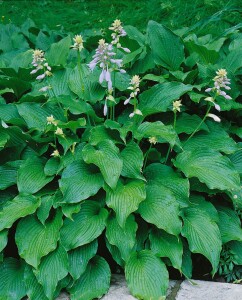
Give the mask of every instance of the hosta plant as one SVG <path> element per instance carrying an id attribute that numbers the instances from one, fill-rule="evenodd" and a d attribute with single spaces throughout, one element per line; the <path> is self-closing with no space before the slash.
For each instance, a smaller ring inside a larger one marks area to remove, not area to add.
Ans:
<path id="1" fill-rule="evenodd" d="M 242 232 L 239 212 L 242 208 L 241 176 L 242 172 L 242 134 L 241 127 L 242 105 L 241 98 L 242 36 L 238 26 L 227 30 L 220 36 L 211 35 L 199 36 L 186 28 L 174 33 L 162 25 L 150 20 L 145 34 L 131 26 L 124 26 L 116 19 L 106 32 L 84 31 L 77 35 L 37 28 L 30 19 L 19 28 L 12 24 L 0 25 L 0 203 L 0 300 L 18 300 L 26 296 L 32 300 L 55 299 L 64 288 L 73 300 L 86 300 L 98 298 L 108 292 L 112 272 L 123 271 L 131 293 L 139 299 L 165 299 L 168 283 L 168 269 L 175 268 L 183 277 L 192 278 L 192 266 L 198 253 L 209 262 L 211 275 L 215 275 L 222 264 L 220 257 L 222 248 L 231 250 L 236 265 L 242 265 Z"/>

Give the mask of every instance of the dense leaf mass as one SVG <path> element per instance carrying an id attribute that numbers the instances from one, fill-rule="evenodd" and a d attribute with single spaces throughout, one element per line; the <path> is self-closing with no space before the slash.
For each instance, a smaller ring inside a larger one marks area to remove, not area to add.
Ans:
<path id="1" fill-rule="evenodd" d="M 227 250 L 233 257 L 233 266 L 242 266 L 242 230 L 241 226 L 242 206 L 241 178 L 242 172 L 242 125 L 241 76 L 242 34 L 239 26 L 228 29 L 220 36 L 208 33 L 202 37 L 196 27 L 174 31 L 154 21 L 148 23 L 146 34 L 131 26 L 124 26 L 116 19 L 105 36 L 98 30 L 95 35 L 88 29 L 75 36 L 62 31 L 36 28 L 33 22 L 28 21 L 19 28 L 12 24 L 0 25 L 0 300 L 20 300 L 26 296 L 31 300 L 54 300 L 64 288 L 73 300 L 90 300 L 102 297 L 108 291 L 112 272 L 124 272 L 130 292 L 139 299 L 165 299 L 170 271 L 174 268 L 187 278 L 192 278 L 193 264 L 202 257 L 208 266 L 207 273 L 214 275 L 221 270 L 222 257 Z"/>

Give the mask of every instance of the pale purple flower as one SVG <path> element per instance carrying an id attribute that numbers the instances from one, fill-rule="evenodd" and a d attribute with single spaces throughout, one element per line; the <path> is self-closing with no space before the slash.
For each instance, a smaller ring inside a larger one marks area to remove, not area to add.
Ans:
<path id="1" fill-rule="evenodd" d="M 212 118 L 213 120 L 217 122 L 221 122 L 221 119 L 217 116 L 213 114 L 209 113 L 207 116 Z"/>
<path id="2" fill-rule="evenodd" d="M 41 80 L 45 78 L 46 74 L 44 73 L 42 74 L 37 76 L 36 78 L 37 80 Z"/>

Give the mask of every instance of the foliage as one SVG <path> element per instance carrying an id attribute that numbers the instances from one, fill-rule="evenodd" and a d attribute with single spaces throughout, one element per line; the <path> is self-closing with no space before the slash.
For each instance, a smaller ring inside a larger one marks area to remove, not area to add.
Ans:
<path id="1" fill-rule="evenodd" d="M 124 269 L 129 289 L 139 299 L 165 299 L 168 286 L 168 267 L 172 266 L 188 279 L 192 277 L 192 253 L 203 255 L 211 264 L 210 272 L 213 276 L 221 267 L 221 250 L 229 247 L 237 266 L 242 265 L 242 228 L 238 213 L 242 208 L 241 178 L 242 172 L 241 127 L 241 51 L 242 35 L 237 28 L 228 29 L 220 37 L 209 34 L 203 36 L 183 30 L 179 36 L 166 27 L 154 21 L 148 23 L 146 34 L 131 26 L 124 26 L 117 19 L 111 26 L 112 36 L 100 41 L 97 51 L 92 51 L 102 36 L 85 33 L 74 37 L 61 31 L 38 29 L 29 20 L 20 28 L 10 24 L 0 26 L 0 120 L 0 175 L 0 249 L 1 253 L 0 276 L 0 299 L 21 299 L 26 295 L 31 299 L 53 299 L 65 288 L 73 299 L 92 299 L 100 297 L 108 291 L 112 271 L 118 268 Z M 16 253 L 8 253 L 10 245 L 18 247 Z"/>

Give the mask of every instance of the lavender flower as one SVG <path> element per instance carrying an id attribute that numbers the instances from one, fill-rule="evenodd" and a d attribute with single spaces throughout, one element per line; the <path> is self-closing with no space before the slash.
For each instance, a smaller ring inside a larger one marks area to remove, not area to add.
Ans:
<path id="1" fill-rule="evenodd" d="M 212 88 L 208 88 L 204 91 L 207 92 L 215 92 L 217 96 L 218 95 L 223 96 L 225 99 L 230 100 L 232 99 L 226 92 L 221 89 L 229 90 L 232 89 L 228 86 L 232 83 L 230 83 L 230 79 L 227 78 L 227 71 L 224 69 L 219 69 L 216 72 L 217 75 L 213 78 L 214 83 L 214 87 Z"/>
<path id="2" fill-rule="evenodd" d="M 43 70 L 44 72 L 36 77 L 37 80 L 41 80 L 45 78 L 47 76 L 52 76 L 51 69 L 51 68 L 46 61 L 45 57 L 44 56 L 44 52 L 41 50 L 37 49 L 33 51 L 33 58 L 32 65 L 36 68 L 30 72 L 30 74 L 34 74 L 38 72 L 39 70 Z"/>
<path id="3" fill-rule="evenodd" d="M 111 33 L 112 40 L 112 44 L 117 46 L 117 48 L 121 48 L 124 51 L 128 53 L 130 53 L 130 50 L 127 48 L 122 47 L 119 41 L 120 37 L 123 37 L 127 35 L 127 34 L 124 29 L 122 25 L 122 22 L 118 19 L 116 19 L 109 28 L 109 29 L 113 31 L 112 35 Z"/>
<path id="4" fill-rule="evenodd" d="M 113 50 L 113 45 L 111 44 L 106 43 L 104 39 L 100 39 L 102 40 L 99 40 L 99 45 L 95 52 L 96 52 L 93 57 L 93 59 L 88 65 L 92 72 L 96 66 L 99 65 L 99 66 L 102 70 L 99 79 L 100 84 L 104 81 L 106 81 L 108 85 L 108 91 L 111 91 L 113 86 L 111 76 L 111 72 L 115 70 L 117 70 L 122 73 L 123 73 L 127 72 L 125 70 L 121 69 L 122 65 L 122 59 L 116 59 L 114 58 L 116 54 Z"/>
<path id="5" fill-rule="evenodd" d="M 132 98 L 136 98 L 137 95 L 140 90 L 139 87 L 140 81 L 141 81 L 139 76 L 138 75 L 134 75 L 130 81 L 130 86 L 127 88 L 132 91 L 130 94 L 130 96 L 124 101 L 124 105 L 127 105 L 130 101 Z"/>

